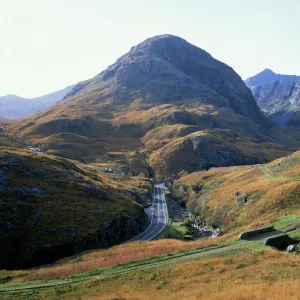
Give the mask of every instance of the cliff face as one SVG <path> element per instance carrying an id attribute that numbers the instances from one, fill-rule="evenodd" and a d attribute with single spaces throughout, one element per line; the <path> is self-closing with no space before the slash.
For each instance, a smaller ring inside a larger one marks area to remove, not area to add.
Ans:
<path id="1" fill-rule="evenodd" d="M 30 151 L 1 148 L 0 156 L 0 268 L 18 268 L 31 267 L 52 262 L 58 259 L 84 250 L 111 246 L 126 241 L 141 231 L 145 225 L 147 218 L 142 206 L 135 202 L 136 189 L 125 188 L 121 181 L 116 188 L 104 172 L 97 173 L 82 169 L 64 159 L 40 154 L 35 154 Z M 151 188 L 151 184 L 145 182 L 145 186 Z"/>
<path id="2" fill-rule="evenodd" d="M 251 89 L 253 95 L 256 100 L 258 105 L 265 115 L 269 116 L 279 127 L 298 127 L 300 123 L 299 121 L 300 99 L 300 77 L 293 75 L 284 75 L 276 74 L 271 71 L 266 73 L 265 71 L 255 76 L 250 78 L 245 81 Z M 271 74 L 269 73 L 272 72 L 272 74 L 271 76 L 266 76 Z"/>
<path id="3" fill-rule="evenodd" d="M 296 81 L 273 81 L 267 84 L 263 85 L 256 86 L 251 88 L 253 95 L 257 101 L 258 104 L 261 108 L 267 115 L 271 115 L 277 112 L 289 112 L 298 111 L 300 106 L 300 80 Z"/>

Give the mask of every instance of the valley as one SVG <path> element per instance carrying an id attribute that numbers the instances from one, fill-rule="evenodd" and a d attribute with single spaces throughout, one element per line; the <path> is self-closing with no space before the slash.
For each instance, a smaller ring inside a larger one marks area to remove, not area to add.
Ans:
<path id="1" fill-rule="evenodd" d="M 5 299 L 244 299 L 263 299 L 270 295 L 279 295 L 277 299 L 296 299 L 300 289 L 294 283 L 299 281 L 300 199 L 300 141 L 298 133 L 298 77 L 276 74 L 268 69 L 244 81 L 231 67 L 213 57 L 207 52 L 174 35 L 166 34 L 149 38 L 133 47 L 106 69 L 95 76 L 59 92 L 59 98 L 51 97 L 51 104 L 18 119 L 0 119 L 0 298 Z M 289 242 L 276 249 L 268 246 L 264 240 L 287 233 Z M 273 230 L 245 239 L 240 238 L 241 232 L 273 225 Z M 247 290 L 247 298 L 239 297 L 243 289 Z M 273 286 L 269 289 L 270 283 L 280 284 L 280 291 Z M 285 250 L 292 245 L 292 254 Z"/>

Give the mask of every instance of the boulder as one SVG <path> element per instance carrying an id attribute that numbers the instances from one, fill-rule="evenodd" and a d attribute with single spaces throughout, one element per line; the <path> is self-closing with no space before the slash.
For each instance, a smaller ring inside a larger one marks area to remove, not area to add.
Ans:
<path id="1" fill-rule="evenodd" d="M 292 244 L 293 245 L 289 245 L 287 248 L 287 252 L 292 252 L 296 250 L 296 245 Z"/>

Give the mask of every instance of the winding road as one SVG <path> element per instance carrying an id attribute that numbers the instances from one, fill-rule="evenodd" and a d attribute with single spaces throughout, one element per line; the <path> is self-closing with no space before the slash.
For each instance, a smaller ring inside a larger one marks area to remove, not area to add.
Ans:
<path id="1" fill-rule="evenodd" d="M 151 240 L 156 237 L 159 233 L 163 231 L 168 224 L 168 214 L 165 197 L 164 191 L 163 187 L 165 187 L 163 183 L 159 184 L 154 185 L 154 192 L 152 206 L 152 210 L 151 221 L 149 227 L 143 232 L 134 238 L 127 242 L 139 241 L 137 240 L 147 241 Z"/>

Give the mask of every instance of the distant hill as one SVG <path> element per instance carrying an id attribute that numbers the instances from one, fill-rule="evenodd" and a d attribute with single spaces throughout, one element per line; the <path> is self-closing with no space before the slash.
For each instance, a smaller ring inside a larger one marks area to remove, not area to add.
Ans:
<path id="1" fill-rule="evenodd" d="M 7 95 L 0 98 L 0 118 L 14 118 L 23 117 L 39 111 L 47 108 L 53 105 L 62 99 L 65 95 L 71 91 L 74 86 L 75 85 L 71 85 L 61 90 L 50 93 L 39 97 L 27 99 L 14 95 Z"/>
<path id="2" fill-rule="evenodd" d="M 87 162 L 118 163 L 124 158 L 129 158 L 126 164 L 130 170 L 137 167 L 134 173 L 152 174 L 158 178 L 169 178 L 176 175 L 183 170 L 190 172 L 211 167 L 260 163 L 289 154 L 291 150 L 286 147 L 295 143 L 284 135 L 261 113 L 253 96 L 239 75 L 229 66 L 213 58 L 210 54 L 179 37 L 171 35 L 161 35 L 150 38 L 135 46 L 112 65 L 91 79 L 78 83 L 64 99 L 49 109 L 35 114 L 21 121 L 5 125 L 9 133 L 22 135 L 32 144 L 53 154 Z"/>
<path id="3" fill-rule="evenodd" d="M 292 131 L 300 129 L 300 76 L 275 74 L 273 71 L 267 69 L 262 72 L 246 80 L 245 83 L 249 86 L 256 101 L 262 112 L 273 120 L 280 128 L 289 128 L 289 131 Z"/>

